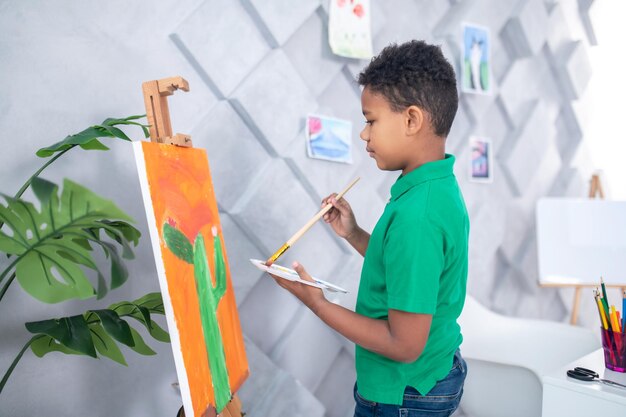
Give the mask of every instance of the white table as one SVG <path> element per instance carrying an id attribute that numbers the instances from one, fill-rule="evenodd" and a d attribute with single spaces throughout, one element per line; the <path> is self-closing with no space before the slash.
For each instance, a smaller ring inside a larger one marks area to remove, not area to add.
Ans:
<path id="1" fill-rule="evenodd" d="M 603 350 L 599 349 L 575 361 L 558 371 L 547 375 L 542 378 L 543 392 L 542 417 L 576 417 L 581 416 L 626 417 L 626 389 L 614 388 L 598 382 L 580 381 L 567 376 L 566 371 L 575 367 L 583 367 L 596 371 L 602 379 L 607 379 L 626 385 L 626 373 L 615 372 L 605 368 Z"/>

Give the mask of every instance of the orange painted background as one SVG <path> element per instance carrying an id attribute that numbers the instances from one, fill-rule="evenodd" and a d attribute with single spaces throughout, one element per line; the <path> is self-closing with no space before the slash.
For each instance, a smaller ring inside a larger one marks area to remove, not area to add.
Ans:
<path id="1" fill-rule="evenodd" d="M 215 405 L 213 391 L 201 321 L 199 303 L 194 276 L 193 266 L 179 259 L 168 249 L 162 236 L 163 224 L 168 222 L 183 232 L 192 244 L 199 232 L 203 235 L 212 278 L 215 285 L 214 247 L 211 227 L 216 226 L 224 251 L 227 275 L 227 289 L 218 306 L 217 315 L 223 341 L 231 391 L 234 394 L 248 375 L 248 367 L 224 242 L 206 152 L 201 149 L 180 147 L 143 141 L 142 146 L 144 154 L 149 187 L 159 236 L 169 293 L 172 304 L 195 415 L 200 417 L 209 405 Z"/>

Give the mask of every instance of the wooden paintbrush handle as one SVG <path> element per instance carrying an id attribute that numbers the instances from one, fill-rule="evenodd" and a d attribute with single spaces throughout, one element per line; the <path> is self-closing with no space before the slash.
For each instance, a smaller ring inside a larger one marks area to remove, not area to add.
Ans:
<path id="1" fill-rule="evenodd" d="M 318 220 L 332 208 L 332 204 L 329 203 L 323 208 L 289 239 L 286 244 L 289 246 L 291 246 L 305 234 Z"/>
<path id="2" fill-rule="evenodd" d="M 333 207 L 331 203 L 329 203 L 325 206 L 316 214 L 299 230 L 285 243 L 289 246 L 291 246 L 299 239 L 325 214 Z M 347 185 L 345 189 L 340 192 L 336 197 L 337 200 L 341 199 L 352 187 L 355 183 L 359 181 L 360 177 L 356 177 L 351 183 Z"/>

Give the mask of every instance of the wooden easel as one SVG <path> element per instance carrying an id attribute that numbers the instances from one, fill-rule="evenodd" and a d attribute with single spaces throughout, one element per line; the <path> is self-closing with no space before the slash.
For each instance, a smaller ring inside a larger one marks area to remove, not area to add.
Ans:
<path id="1" fill-rule="evenodd" d="M 179 76 L 144 82 L 142 86 L 147 117 L 150 128 L 149 127 L 151 141 L 185 147 L 192 147 L 191 136 L 179 133 L 173 136 L 172 132 L 171 123 L 167 98 L 177 90 L 189 91 L 189 86 L 187 80 Z M 200 417 L 243 417 L 241 409 L 241 402 L 235 393 L 231 400 L 222 411 L 219 415 L 212 406 Z M 185 417 L 184 409 L 182 406 L 176 417 Z"/>
<path id="2" fill-rule="evenodd" d="M 589 194 L 589 198 L 592 199 L 596 198 L 597 195 L 599 199 L 604 199 L 604 194 L 601 183 L 599 173 L 598 175 L 597 173 L 592 175 L 590 182 Z"/>
<path id="3" fill-rule="evenodd" d="M 172 130 L 167 97 L 173 94 L 175 90 L 180 89 L 184 91 L 189 91 L 189 86 L 187 81 L 181 77 L 177 76 L 163 79 L 144 82 L 142 86 L 147 117 L 149 125 L 150 137 L 152 142 L 165 143 L 180 146 L 191 147 L 192 143 L 189 135 L 181 134 L 172 135 Z"/>

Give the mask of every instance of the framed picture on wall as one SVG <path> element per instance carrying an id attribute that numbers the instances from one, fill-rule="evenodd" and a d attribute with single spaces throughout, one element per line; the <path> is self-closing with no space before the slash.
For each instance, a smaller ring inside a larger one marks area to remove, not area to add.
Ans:
<path id="1" fill-rule="evenodd" d="M 333 53 L 337 55 L 349 58 L 362 59 L 368 59 L 372 57 L 373 53 L 370 10 L 370 0 L 330 0 L 329 8 L 328 31 L 329 44 Z"/>
<path id="2" fill-rule="evenodd" d="M 462 43 L 463 47 L 462 62 L 462 91 L 467 93 L 482 94 L 491 94 L 492 89 L 491 62 L 490 52 L 491 46 L 489 28 L 467 23 L 463 25 L 463 36 Z"/>
<path id="3" fill-rule="evenodd" d="M 470 139 L 470 180 L 476 182 L 483 182 L 488 183 L 493 181 L 493 170 L 494 166 L 493 159 L 493 149 L 491 139 L 476 136 L 472 136 Z"/>
<path id="4" fill-rule="evenodd" d="M 338 119 L 320 115 L 309 115 L 307 118 L 306 128 L 307 134 L 307 152 L 309 157 L 313 158 L 345 163 L 352 163 L 351 141 L 352 133 L 352 123 L 347 120 Z"/>

